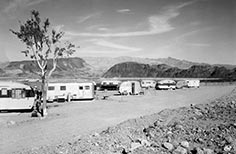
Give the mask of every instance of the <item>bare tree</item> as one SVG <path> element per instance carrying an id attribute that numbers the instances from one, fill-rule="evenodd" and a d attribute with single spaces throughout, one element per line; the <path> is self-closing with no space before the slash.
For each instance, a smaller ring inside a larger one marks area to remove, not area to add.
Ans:
<path id="1" fill-rule="evenodd" d="M 19 31 L 15 31 L 11 29 L 9 30 L 18 37 L 26 46 L 26 50 L 21 52 L 24 53 L 26 57 L 30 57 L 32 59 L 36 61 L 41 71 L 40 74 L 39 73 L 42 82 L 42 86 L 43 106 L 43 112 L 42 116 L 46 116 L 47 114 L 46 108 L 47 104 L 46 100 L 47 96 L 48 81 L 53 72 L 56 68 L 57 64 L 57 62 L 61 57 L 68 56 L 72 55 L 75 51 L 75 46 L 69 42 L 64 42 L 64 44 L 61 40 L 64 34 L 64 32 L 58 32 L 54 29 L 50 29 L 50 23 L 48 18 L 44 21 L 42 22 L 38 11 L 33 10 L 32 12 L 31 10 L 31 18 L 29 19 L 24 23 L 22 24 L 20 21 L 20 27 Z M 50 69 L 48 66 L 49 60 L 51 59 L 52 63 L 52 67 Z"/>

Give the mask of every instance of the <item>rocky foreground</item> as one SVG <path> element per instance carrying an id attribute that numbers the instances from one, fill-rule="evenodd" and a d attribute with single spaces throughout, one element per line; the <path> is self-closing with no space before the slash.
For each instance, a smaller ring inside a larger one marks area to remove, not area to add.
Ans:
<path id="1" fill-rule="evenodd" d="M 111 153 L 120 154 L 236 154 L 236 89 L 228 95 L 220 98 L 206 105 L 192 105 L 189 107 L 184 107 L 176 109 L 166 109 L 159 113 L 126 121 L 114 127 L 111 127 L 99 133 L 94 133 L 89 135 L 76 137 L 72 142 L 70 142 L 55 146 L 42 147 L 28 151 L 23 151 L 20 153 L 49 154 L 57 153 L 66 154 L 78 154 L 82 153 L 87 154 L 107 154 Z"/>

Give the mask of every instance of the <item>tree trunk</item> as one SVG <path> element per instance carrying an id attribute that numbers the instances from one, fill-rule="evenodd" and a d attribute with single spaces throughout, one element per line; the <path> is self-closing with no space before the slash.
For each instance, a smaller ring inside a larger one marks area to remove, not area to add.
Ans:
<path id="1" fill-rule="evenodd" d="M 47 85 L 47 81 L 45 75 L 43 75 L 42 78 L 42 96 L 43 100 L 42 109 L 42 116 L 45 117 L 47 116 L 47 99 L 46 101 L 47 97 L 47 87 L 48 89 Z"/>

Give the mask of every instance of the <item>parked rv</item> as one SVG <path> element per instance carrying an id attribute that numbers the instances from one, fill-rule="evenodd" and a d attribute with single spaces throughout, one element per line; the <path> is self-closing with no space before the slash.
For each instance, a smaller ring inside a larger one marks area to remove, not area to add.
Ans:
<path id="1" fill-rule="evenodd" d="M 0 82 L 0 110 L 18 110 L 29 109 L 33 109 L 34 102 L 35 98 L 34 90 L 29 86 L 21 83 L 15 82 Z"/>
<path id="2" fill-rule="evenodd" d="M 100 86 L 100 90 L 118 90 L 119 88 L 119 84 L 120 86 L 121 81 L 115 80 L 106 80 L 102 81 Z"/>
<path id="3" fill-rule="evenodd" d="M 133 95 L 142 94 L 143 92 L 141 85 L 139 81 L 125 81 L 121 83 L 119 89 L 119 93 L 122 95 L 126 95 L 128 94 Z"/>
<path id="4" fill-rule="evenodd" d="M 177 89 L 188 88 L 188 84 L 187 80 L 179 80 L 181 81 L 177 81 L 176 86 Z"/>
<path id="5" fill-rule="evenodd" d="M 176 82 L 174 80 L 166 79 L 167 80 L 162 80 L 157 82 L 156 87 L 157 90 L 169 90 L 167 89 L 175 90 L 176 88 Z"/>
<path id="6" fill-rule="evenodd" d="M 156 82 L 155 80 L 142 80 L 141 83 L 141 87 L 144 88 L 155 88 Z"/>
<path id="7" fill-rule="evenodd" d="M 200 86 L 200 80 L 187 80 L 188 87 L 191 88 L 199 88 Z"/>
<path id="8" fill-rule="evenodd" d="M 90 100 L 94 99 L 94 85 L 92 82 L 84 83 L 80 83 L 75 82 L 71 83 L 49 83 L 48 87 L 47 96 L 47 101 L 51 102 L 56 101 L 63 101 L 63 102 L 67 100 Z"/>

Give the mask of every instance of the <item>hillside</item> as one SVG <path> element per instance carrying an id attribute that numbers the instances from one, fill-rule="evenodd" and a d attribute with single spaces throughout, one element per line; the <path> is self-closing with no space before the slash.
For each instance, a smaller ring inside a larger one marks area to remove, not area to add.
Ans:
<path id="1" fill-rule="evenodd" d="M 53 72 L 52 77 L 57 78 L 63 77 L 72 78 L 93 76 L 93 74 L 92 67 L 83 60 L 84 59 L 78 58 L 62 58 L 58 60 L 58 64 L 56 70 Z M 38 77 L 38 75 L 36 75 L 40 73 L 40 70 L 35 61 L 12 61 L 14 62 L 10 62 L 1 69 L 4 71 L 4 74 L 1 74 L 1 76 L 16 77 L 27 77 L 31 78 Z M 48 66 L 48 69 L 52 68 L 52 60 L 49 60 Z"/>
<path id="2" fill-rule="evenodd" d="M 103 77 L 111 78 L 116 77 L 177 77 L 186 78 L 190 77 L 201 78 L 236 78 L 236 68 L 232 69 L 228 69 L 222 66 L 221 67 L 217 66 L 205 65 L 194 65 L 187 69 L 182 69 L 175 67 L 173 67 L 163 64 L 156 65 L 142 64 L 134 62 L 127 62 L 123 63 L 117 64 L 112 67 L 105 73 L 104 73 Z"/>
<path id="3" fill-rule="evenodd" d="M 4 74 L 5 73 L 1 68 L 0 70 L 0 74 Z"/>

